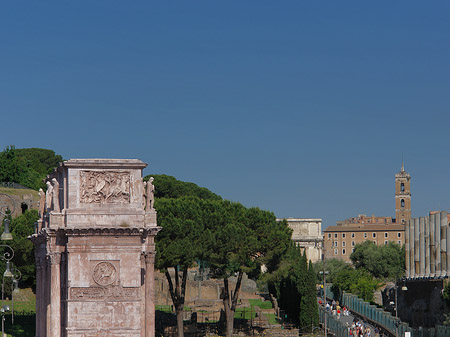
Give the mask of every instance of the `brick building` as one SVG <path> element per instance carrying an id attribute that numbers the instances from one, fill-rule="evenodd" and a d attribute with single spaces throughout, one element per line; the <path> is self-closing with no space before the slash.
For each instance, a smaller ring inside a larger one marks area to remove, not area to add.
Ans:
<path id="1" fill-rule="evenodd" d="M 342 221 L 338 221 L 335 226 L 329 226 L 324 231 L 324 250 L 325 258 L 340 258 L 350 263 L 350 256 L 353 251 L 356 244 L 369 240 L 378 245 L 386 244 L 390 241 L 403 245 L 405 242 L 405 224 L 411 217 L 411 193 L 410 186 L 411 176 L 405 170 L 402 162 L 402 170 L 395 175 L 395 218 L 383 216 L 367 216 L 363 214 Z"/>

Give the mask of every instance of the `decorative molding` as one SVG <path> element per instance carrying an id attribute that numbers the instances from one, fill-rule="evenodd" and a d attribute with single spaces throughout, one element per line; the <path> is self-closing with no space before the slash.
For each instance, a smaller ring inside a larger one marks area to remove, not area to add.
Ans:
<path id="1" fill-rule="evenodd" d="M 70 288 L 69 295 L 70 293 L 70 299 L 75 300 L 115 300 L 113 299 L 122 300 L 140 300 L 140 288 L 125 287 L 117 286 L 113 287 L 74 287 Z"/>
<path id="2" fill-rule="evenodd" d="M 48 256 L 48 260 L 51 265 L 59 265 L 61 261 L 61 253 L 57 252 L 52 252 L 47 255 Z"/>
<path id="3" fill-rule="evenodd" d="M 161 228 L 156 226 L 154 227 L 115 227 L 93 228 L 60 228 L 60 230 L 64 232 L 65 235 L 70 236 L 103 236 L 107 235 L 112 236 L 122 235 L 135 236 L 155 236 Z"/>
<path id="4" fill-rule="evenodd" d="M 80 171 L 80 203 L 109 204 L 121 204 L 130 203 L 130 172 L 126 171 L 118 172 L 120 171 Z"/>

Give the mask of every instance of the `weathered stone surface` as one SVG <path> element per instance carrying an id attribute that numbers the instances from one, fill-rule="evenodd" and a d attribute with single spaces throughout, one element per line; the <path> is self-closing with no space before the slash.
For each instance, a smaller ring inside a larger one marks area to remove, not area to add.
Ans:
<path id="1" fill-rule="evenodd" d="M 154 237 L 159 229 L 156 224 L 156 213 L 154 209 L 145 210 L 142 170 L 147 164 L 137 160 L 77 159 L 64 162 L 48 179 L 58 191 L 53 190 L 47 197 L 46 211 L 39 222 L 36 234 L 31 237 L 36 247 L 37 275 L 37 314 L 36 335 L 40 337 L 75 336 L 125 336 L 154 337 L 154 256 L 155 252 Z"/>

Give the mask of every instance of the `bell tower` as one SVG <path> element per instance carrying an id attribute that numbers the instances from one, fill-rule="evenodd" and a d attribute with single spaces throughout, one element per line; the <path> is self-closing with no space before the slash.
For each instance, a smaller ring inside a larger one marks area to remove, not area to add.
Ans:
<path id="1" fill-rule="evenodd" d="M 409 173 L 404 170 L 404 163 L 402 163 L 401 171 L 395 175 L 395 211 L 396 223 L 405 224 L 411 217 L 411 194 L 410 185 L 411 177 Z"/>

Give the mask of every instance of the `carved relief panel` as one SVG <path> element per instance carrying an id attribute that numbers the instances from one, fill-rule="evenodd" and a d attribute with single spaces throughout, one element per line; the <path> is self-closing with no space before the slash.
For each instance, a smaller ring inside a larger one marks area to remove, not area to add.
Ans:
<path id="1" fill-rule="evenodd" d="M 106 261 L 102 261 L 95 265 L 94 269 L 93 270 L 93 279 L 98 285 L 103 286 L 107 286 L 113 283 L 117 280 L 118 273 L 116 267 L 110 262 Z"/>
<path id="2" fill-rule="evenodd" d="M 80 203 L 89 203 L 106 204 L 117 203 L 119 204 L 130 203 L 130 172 L 106 171 L 80 171 Z"/>
<path id="3" fill-rule="evenodd" d="M 120 285 L 120 261 L 116 260 L 102 261 L 94 260 L 90 260 L 91 278 L 90 286 L 97 286 L 105 287 L 109 286 Z"/>

